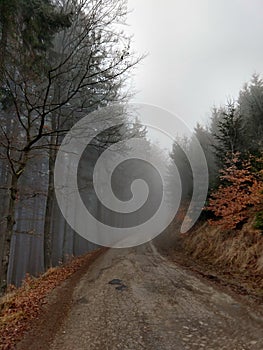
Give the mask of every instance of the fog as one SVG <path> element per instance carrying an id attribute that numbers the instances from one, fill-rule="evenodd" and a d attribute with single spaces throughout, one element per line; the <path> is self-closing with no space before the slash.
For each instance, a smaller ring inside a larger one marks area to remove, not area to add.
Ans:
<path id="1" fill-rule="evenodd" d="M 187 0 L 183 1 L 175 0 L 166 0 L 161 2 L 156 0 L 129 0 L 129 5 L 131 12 L 128 17 L 129 31 L 134 34 L 133 41 L 133 48 L 140 53 L 148 53 L 147 57 L 136 69 L 131 86 L 137 93 L 133 99 L 136 102 L 150 103 L 169 110 L 181 118 L 192 128 L 198 121 L 205 123 L 209 117 L 211 108 L 215 105 L 225 104 L 228 98 L 236 98 L 240 89 L 246 81 L 250 80 L 252 73 L 261 73 L 263 69 L 263 48 L 262 43 L 263 23 L 262 19 L 263 11 L 262 1 L 258 0 L 249 1 L 245 0 Z"/>

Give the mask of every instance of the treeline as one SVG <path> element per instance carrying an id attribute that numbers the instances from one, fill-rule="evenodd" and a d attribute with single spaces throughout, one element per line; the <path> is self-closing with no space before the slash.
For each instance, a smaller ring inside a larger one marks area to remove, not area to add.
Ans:
<path id="1" fill-rule="evenodd" d="M 8 283 L 19 285 L 27 272 L 36 275 L 49 267 L 64 261 L 68 256 L 80 254 L 94 248 L 92 244 L 79 237 L 66 223 L 60 212 L 55 199 L 53 182 L 55 161 L 58 149 L 65 134 L 78 120 L 94 111 L 111 103 L 118 103 L 122 113 L 114 113 L 110 117 L 118 119 L 119 127 L 100 134 L 85 154 L 87 162 L 93 164 L 94 160 L 105 146 L 137 134 L 144 135 L 146 131 L 128 123 L 124 111 L 124 105 L 128 98 L 124 88 L 129 73 L 141 58 L 136 56 L 130 49 L 130 37 L 126 36 L 122 28 L 127 15 L 127 0 L 99 0 L 61 0 L 2 0 L 0 4 L 0 184 L 1 197 L 0 214 L 1 219 L 0 234 L 0 290 L 4 291 Z M 91 118 L 90 129 L 96 129 Z M 103 118 L 95 123 L 107 123 Z M 93 205 L 97 205 L 95 199 Z"/>
<path id="2" fill-rule="evenodd" d="M 226 229 L 241 228 L 249 217 L 248 208 L 255 207 L 255 227 L 263 230 L 262 210 L 263 192 L 263 81 L 259 75 L 255 74 L 241 89 L 237 100 L 228 101 L 226 105 L 213 108 L 211 117 L 207 126 L 196 125 L 193 139 L 185 138 L 179 139 L 175 142 L 170 156 L 177 165 L 181 175 L 183 191 L 183 199 L 187 201 L 192 196 L 193 183 L 191 166 L 185 152 L 194 153 L 194 136 L 198 139 L 203 149 L 207 161 L 209 174 L 209 193 L 207 202 L 202 215 L 212 223 L 219 225 Z"/>

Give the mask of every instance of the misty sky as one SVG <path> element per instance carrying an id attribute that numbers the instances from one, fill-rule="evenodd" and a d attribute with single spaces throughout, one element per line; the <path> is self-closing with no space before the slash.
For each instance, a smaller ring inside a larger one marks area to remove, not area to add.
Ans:
<path id="1" fill-rule="evenodd" d="M 167 109 L 175 113 L 192 127 L 199 121 L 203 123 L 208 119 L 212 105 L 225 104 L 228 97 L 237 97 L 238 93 L 244 82 L 248 81 L 254 72 L 263 73 L 263 0 L 129 0 L 129 6 L 133 11 L 128 18 L 129 30 L 134 34 L 133 47 L 138 53 L 149 53 L 148 57 L 137 67 L 133 80 L 133 87 L 138 93 L 134 99 L 137 102 L 151 103 Z"/>

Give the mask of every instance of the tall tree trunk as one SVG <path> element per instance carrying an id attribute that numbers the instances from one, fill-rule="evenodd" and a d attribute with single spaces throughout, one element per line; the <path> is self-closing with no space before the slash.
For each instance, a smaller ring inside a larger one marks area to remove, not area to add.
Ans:
<path id="1" fill-rule="evenodd" d="M 18 186 L 18 178 L 15 173 L 12 176 L 10 190 L 10 194 L 8 211 L 7 220 L 7 228 L 4 234 L 3 244 L 4 243 L 1 265 L 0 286 L 0 290 L 2 294 L 6 289 L 7 285 L 7 275 L 10 256 L 11 241 L 13 233 L 13 231 L 15 223 L 15 203 L 17 198 Z"/>
<path id="2" fill-rule="evenodd" d="M 52 224 L 54 197 L 55 193 L 54 192 L 54 171 L 56 155 L 56 149 L 52 147 L 49 151 L 49 169 L 48 184 L 48 188 L 46 204 L 45 220 L 44 227 L 44 265 L 45 271 L 52 266 Z M 51 144 L 54 145 L 57 143 L 57 136 L 52 134 L 51 139 Z"/>
<path id="3" fill-rule="evenodd" d="M 52 245 L 53 227 L 52 220 L 54 213 L 54 201 L 55 197 L 54 182 L 54 171 L 57 152 L 57 147 L 59 143 L 59 138 L 58 134 L 52 134 L 50 138 L 49 160 L 49 164 L 48 186 L 47 194 L 46 207 L 44 227 L 44 269 L 46 270 L 52 266 Z M 53 131 L 59 129 L 59 123 L 60 118 L 59 111 L 52 116 L 51 123 L 51 127 Z M 55 92 L 53 100 L 54 104 L 59 103 L 60 97 L 60 86 L 57 84 L 55 84 Z"/>
<path id="4" fill-rule="evenodd" d="M 9 198 L 9 193 L 8 186 L 11 182 L 11 175 L 8 171 L 5 161 L 1 161 L 0 166 L 2 171 L 1 172 L 1 187 L 4 187 L 1 189 L 0 204 L 0 256 L 0 276 L 1 274 L 1 263 L 3 256 L 4 242 L 6 229 L 7 229 L 6 225 L 7 225 L 6 219 L 8 214 Z"/>
<path id="5" fill-rule="evenodd" d="M 8 3 L 7 1 L 4 1 L 0 2 L 0 13 L 1 29 L 0 50 L 0 84 L 4 83 L 3 82 L 5 66 L 5 63 L 7 55 L 8 32 L 10 29 L 9 12 Z"/>

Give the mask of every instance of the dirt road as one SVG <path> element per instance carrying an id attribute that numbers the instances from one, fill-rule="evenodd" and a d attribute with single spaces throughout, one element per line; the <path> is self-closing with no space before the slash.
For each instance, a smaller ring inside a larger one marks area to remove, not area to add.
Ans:
<path id="1" fill-rule="evenodd" d="M 142 349 L 155 350 L 219 349 L 234 350 L 263 350 L 263 320 L 254 314 L 247 306 L 240 304 L 229 296 L 219 291 L 178 266 L 167 261 L 157 253 L 154 247 L 150 245 L 124 250 L 110 250 L 96 261 L 92 267 L 81 280 L 74 292 L 74 300 L 70 311 L 50 346 L 50 350 L 96 350 L 112 350 L 119 349 L 138 350 Z M 109 284 L 114 278 L 122 281 L 112 281 L 120 284 Z"/>

